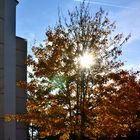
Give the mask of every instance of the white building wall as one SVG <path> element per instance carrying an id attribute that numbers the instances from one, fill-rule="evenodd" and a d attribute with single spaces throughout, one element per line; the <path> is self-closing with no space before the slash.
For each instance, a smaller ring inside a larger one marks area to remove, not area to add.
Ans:
<path id="1" fill-rule="evenodd" d="M 21 59 L 26 57 L 27 49 L 26 47 L 22 49 L 24 49 L 24 56 L 16 52 L 16 42 L 15 29 L 16 7 L 17 1 L 15 0 L 0 0 L 0 140 L 25 140 L 27 139 L 26 134 L 26 127 L 21 124 L 17 124 L 15 121 L 9 122 L 8 123 L 4 121 L 4 118 L 5 114 L 9 114 L 24 113 L 25 111 L 25 103 L 26 99 L 25 95 L 25 91 L 22 91 L 22 94 L 17 94 L 20 90 L 16 88 L 16 79 L 21 78 L 26 80 L 26 69 L 25 65 L 19 69 L 19 68 L 16 67 L 16 59 L 24 61 Z M 20 40 L 17 41 L 18 47 L 19 48 L 19 44 L 23 48 L 26 44 L 24 39 L 24 41 L 20 39 Z M 24 45 L 21 45 L 23 43 Z M 21 41 L 20 43 L 18 42 Z"/>
<path id="2" fill-rule="evenodd" d="M 19 37 L 17 37 L 16 40 L 16 81 L 22 80 L 26 81 L 27 79 L 26 75 L 27 73 L 26 61 L 27 51 L 27 44 L 26 40 L 23 39 Z M 16 89 L 16 113 L 18 114 L 22 114 L 26 112 L 26 91 L 18 87 Z M 16 140 L 27 140 L 27 129 L 25 125 L 21 123 L 17 123 L 16 126 Z"/>

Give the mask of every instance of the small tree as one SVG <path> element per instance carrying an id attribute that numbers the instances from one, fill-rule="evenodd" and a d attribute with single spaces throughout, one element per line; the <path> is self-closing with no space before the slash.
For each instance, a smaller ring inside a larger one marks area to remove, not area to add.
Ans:
<path id="1" fill-rule="evenodd" d="M 61 17 L 58 23 L 54 28 L 55 29 L 48 28 L 46 35 L 45 46 L 33 47 L 32 49 L 34 56 L 28 56 L 27 64 L 30 69 L 28 73 L 29 82 L 27 83 L 22 81 L 17 84 L 28 91 L 27 108 L 27 113 L 23 115 L 17 115 L 15 119 L 25 122 L 33 124 L 37 129 L 40 137 L 52 136 L 60 135 L 60 139 L 72 139 L 72 136 L 76 136 L 80 139 L 87 137 L 91 139 L 97 137 L 100 128 L 98 128 L 97 119 L 99 114 L 97 110 L 100 106 L 100 102 L 105 98 L 103 91 L 98 92 L 94 89 L 98 88 L 103 89 L 102 87 L 109 82 L 108 77 L 112 72 L 119 72 L 123 63 L 118 59 L 122 52 L 121 49 L 122 45 L 130 37 L 123 38 L 123 34 L 114 35 L 113 33 L 116 27 L 114 21 L 113 23 L 107 18 L 108 14 L 101 9 L 96 13 L 94 17 L 90 16 L 88 9 L 89 6 L 84 3 L 80 3 L 80 8 L 76 7 L 74 12 L 68 12 L 69 18 L 65 19 L 63 23 L 61 21 Z M 93 63 L 89 68 L 82 68 L 78 59 L 86 53 L 91 55 L 94 58 Z M 112 90 L 109 90 L 109 95 L 113 94 Z"/>

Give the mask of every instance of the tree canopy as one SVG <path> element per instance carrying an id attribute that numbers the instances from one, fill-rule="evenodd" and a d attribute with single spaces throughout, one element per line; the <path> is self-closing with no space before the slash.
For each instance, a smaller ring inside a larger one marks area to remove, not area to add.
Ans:
<path id="1" fill-rule="evenodd" d="M 73 12 L 68 11 L 68 18 L 63 18 L 62 22 L 61 17 L 57 25 L 53 29 L 49 27 L 46 33 L 45 45 L 32 47 L 33 56 L 28 55 L 27 64 L 30 70 L 28 73 L 29 82 L 19 80 L 18 85 L 22 88 L 26 89 L 28 97 L 27 100 L 27 113 L 23 115 L 16 115 L 16 120 L 22 121 L 35 126 L 38 131 L 38 136 L 42 138 L 48 136 L 54 136 L 59 135 L 62 140 L 72 139 L 72 135 L 77 136 L 77 139 L 83 139 L 86 137 L 93 139 L 103 136 L 107 136 L 113 138 L 119 135 L 122 136 L 126 136 L 132 128 L 139 130 L 139 109 L 140 105 L 139 102 L 140 82 L 137 80 L 136 73 L 131 73 L 122 69 L 123 63 L 119 58 L 122 54 L 122 46 L 128 39 L 130 35 L 125 38 L 122 34 L 115 34 L 115 28 L 116 30 L 115 22 L 111 22 L 108 18 L 108 14 L 102 8 L 92 17 L 89 11 L 89 5 L 82 2 Z M 86 53 L 93 56 L 92 65 L 88 68 L 82 68 L 78 59 Z"/>

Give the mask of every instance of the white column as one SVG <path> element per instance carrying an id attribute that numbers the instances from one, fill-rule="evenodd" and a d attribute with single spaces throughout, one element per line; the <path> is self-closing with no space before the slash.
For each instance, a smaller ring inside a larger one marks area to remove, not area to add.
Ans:
<path id="1" fill-rule="evenodd" d="M 15 114 L 16 112 L 16 46 L 15 29 L 15 24 L 16 6 L 16 1 L 14 0 L 5 0 L 4 3 L 4 114 Z M 11 122 L 9 123 L 5 122 L 4 125 L 4 140 L 16 140 L 16 122 Z"/>

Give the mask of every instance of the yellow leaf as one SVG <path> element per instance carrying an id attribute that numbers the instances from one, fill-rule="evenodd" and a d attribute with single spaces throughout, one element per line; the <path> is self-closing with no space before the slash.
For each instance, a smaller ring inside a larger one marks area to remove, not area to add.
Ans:
<path id="1" fill-rule="evenodd" d="M 60 140 L 68 140 L 69 138 L 69 133 L 64 133 L 61 137 L 60 135 Z"/>

